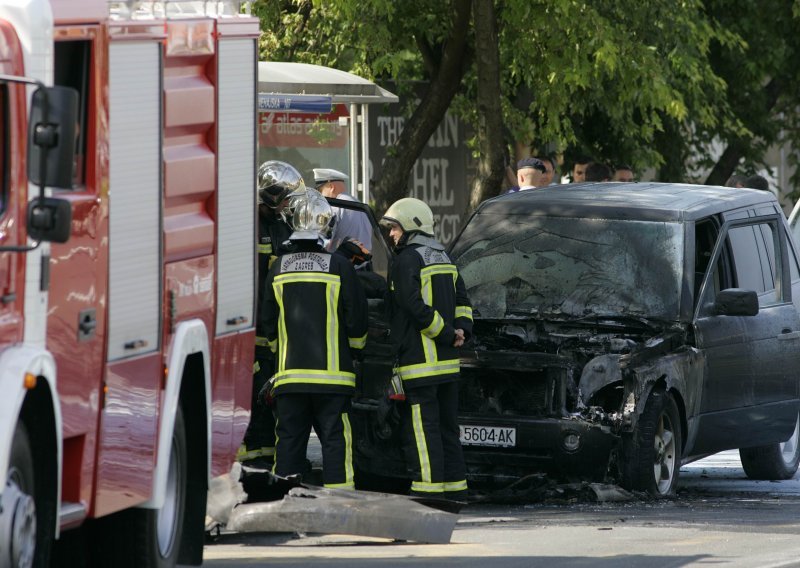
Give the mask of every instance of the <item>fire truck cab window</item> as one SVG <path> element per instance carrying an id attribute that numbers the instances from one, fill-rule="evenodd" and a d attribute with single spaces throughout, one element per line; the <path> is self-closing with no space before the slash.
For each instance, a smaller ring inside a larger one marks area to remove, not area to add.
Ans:
<path id="1" fill-rule="evenodd" d="M 75 186 L 86 185 L 86 158 L 87 140 L 90 126 L 88 122 L 88 108 L 91 62 L 91 43 L 87 41 L 62 41 L 55 44 L 55 74 L 54 81 L 55 85 L 71 87 L 77 90 L 79 94 L 79 101 L 75 156 L 75 165 L 73 173 L 73 182 Z"/>

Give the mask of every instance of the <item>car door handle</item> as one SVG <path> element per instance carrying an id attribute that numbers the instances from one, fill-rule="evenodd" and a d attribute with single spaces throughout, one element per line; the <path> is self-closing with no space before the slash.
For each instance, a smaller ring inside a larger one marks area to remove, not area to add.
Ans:
<path id="1" fill-rule="evenodd" d="M 781 334 L 777 336 L 779 340 L 787 340 L 800 339 L 800 331 L 792 331 L 787 329 L 783 330 Z"/>

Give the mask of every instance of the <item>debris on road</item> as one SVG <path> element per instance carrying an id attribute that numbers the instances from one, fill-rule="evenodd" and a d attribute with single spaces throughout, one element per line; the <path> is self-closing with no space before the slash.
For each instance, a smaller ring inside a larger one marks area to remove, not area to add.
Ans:
<path id="1" fill-rule="evenodd" d="M 241 469 L 235 466 L 231 473 L 214 483 L 209 490 L 206 531 L 222 528 L 237 532 L 280 532 L 345 534 L 438 544 L 449 543 L 462 503 L 433 499 L 424 499 L 391 494 L 354 490 L 320 488 L 304 484 L 297 479 L 282 478 L 262 470 L 256 475 L 265 488 L 263 494 L 271 497 L 255 503 L 252 495 L 248 497 L 238 480 Z"/>
<path id="2" fill-rule="evenodd" d="M 512 504 L 533 503 L 568 503 L 591 502 L 620 502 L 638 500 L 640 497 L 616 485 L 610 484 L 585 482 L 569 483 L 560 483 L 545 474 L 536 473 L 526 476 L 503 488 L 490 490 L 476 493 L 470 501 L 484 503 L 508 503 Z"/>

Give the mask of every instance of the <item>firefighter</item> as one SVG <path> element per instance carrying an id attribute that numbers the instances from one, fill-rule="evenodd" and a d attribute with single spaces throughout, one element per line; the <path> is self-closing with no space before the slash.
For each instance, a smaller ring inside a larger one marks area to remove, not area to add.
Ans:
<path id="1" fill-rule="evenodd" d="M 348 413 L 350 400 L 355 391 L 354 357 L 365 346 L 367 329 L 367 302 L 352 265 L 343 255 L 327 253 L 324 247 L 330 234 L 334 219 L 331 207 L 320 193 L 310 188 L 291 198 L 292 252 L 279 257 L 268 273 L 260 316 L 260 326 L 276 356 L 276 371 L 272 388 L 277 410 L 275 475 L 283 476 L 302 475 L 306 467 L 306 450 L 312 426 L 321 442 L 323 465 L 323 483 L 325 487 L 354 488 L 352 453 L 352 435 Z"/>
<path id="2" fill-rule="evenodd" d="M 281 252 L 292 231 L 284 218 L 285 208 L 290 194 L 305 188 L 302 177 L 296 169 L 287 163 L 279 161 L 267 161 L 259 167 L 257 175 L 257 195 L 259 228 L 257 237 L 258 259 L 258 306 L 261 305 L 264 283 L 270 266 Z M 266 382 L 274 373 L 274 355 L 270 350 L 263 332 L 257 320 L 257 328 L 251 417 L 242 443 L 237 454 L 237 461 L 250 468 L 270 470 L 274 464 L 275 444 L 275 420 L 272 410 L 264 400 L 258 400 L 258 393 L 262 391 Z"/>
<path id="3" fill-rule="evenodd" d="M 464 459 L 460 442 L 457 418 L 458 404 L 459 349 L 470 336 L 472 328 L 472 311 L 463 280 L 445 252 L 444 246 L 435 239 L 433 214 L 425 203 L 415 198 L 403 198 L 391 205 L 380 222 L 388 228 L 397 253 L 389 277 L 390 311 L 390 330 L 398 351 L 397 368 L 406 396 L 403 412 L 404 451 L 412 478 L 411 495 L 460 499 L 467 495 Z"/>

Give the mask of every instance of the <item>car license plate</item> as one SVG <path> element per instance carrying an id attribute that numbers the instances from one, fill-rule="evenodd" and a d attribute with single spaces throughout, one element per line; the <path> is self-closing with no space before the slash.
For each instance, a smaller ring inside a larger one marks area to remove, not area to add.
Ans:
<path id="1" fill-rule="evenodd" d="M 460 440 L 463 445 L 494 446 L 499 447 L 514 447 L 516 444 L 516 429 L 512 427 L 497 427 L 466 425 L 460 425 Z"/>

